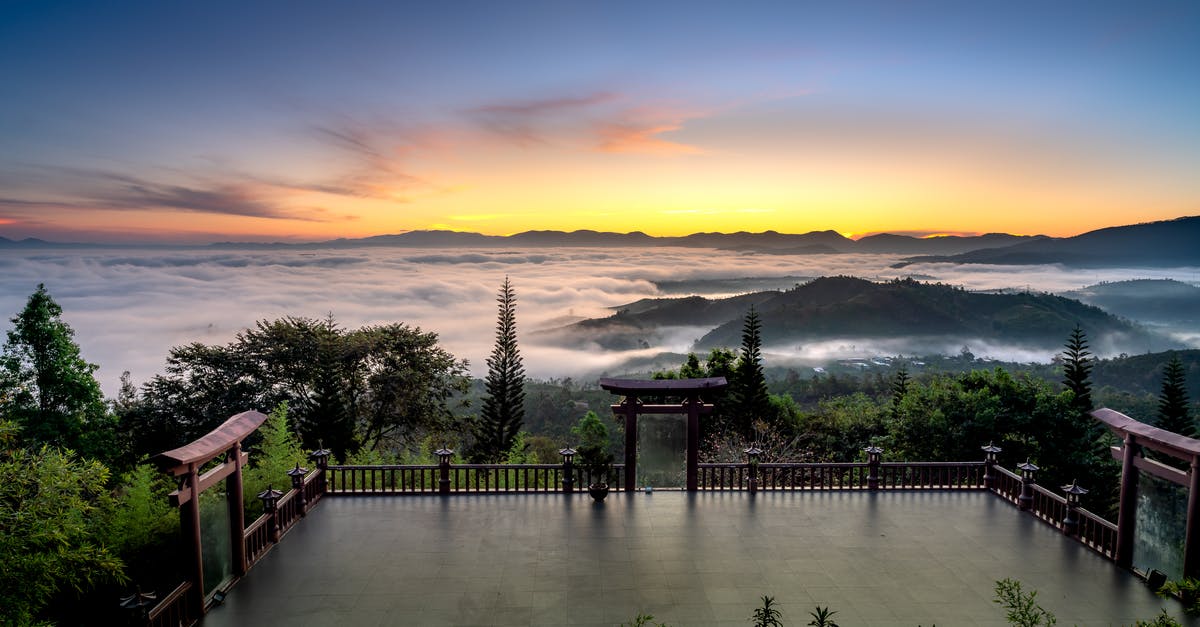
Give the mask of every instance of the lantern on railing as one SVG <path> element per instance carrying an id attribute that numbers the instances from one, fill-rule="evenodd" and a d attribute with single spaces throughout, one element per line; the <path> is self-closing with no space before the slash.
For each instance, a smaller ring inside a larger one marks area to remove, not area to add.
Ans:
<path id="1" fill-rule="evenodd" d="M 156 596 L 154 592 L 143 593 L 139 584 L 135 589 L 134 593 L 126 597 L 122 597 L 119 602 L 120 607 L 139 619 L 147 620 L 150 609 L 156 602 Z"/>
<path id="2" fill-rule="evenodd" d="M 314 460 L 318 469 L 324 470 L 327 466 L 329 457 L 332 455 L 331 451 L 324 448 L 321 440 L 318 440 L 318 449 L 313 451 L 308 454 L 308 458 Z"/>
<path id="3" fill-rule="evenodd" d="M 276 490 L 270 485 L 267 489 L 257 494 L 257 497 L 263 502 L 264 514 L 268 517 L 267 521 L 268 535 L 271 542 L 278 542 L 279 539 L 278 528 L 275 515 L 278 501 L 284 494 L 280 491 Z"/>
<path id="4" fill-rule="evenodd" d="M 985 488 L 992 489 L 994 478 L 992 471 L 997 462 L 997 454 L 1003 450 L 999 447 L 995 446 L 993 442 L 989 442 L 989 444 L 980 448 L 985 452 L 985 462 L 983 479 Z"/>
<path id="5" fill-rule="evenodd" d="M 749 481 L 749 492 L 754 495 L 757 492 L 758 484 L 758 468 L 760 457 L 764 451 L 756 445 L 752 445 L 743 451 L 747 456 L 748 477 Z"/>
<path id="6" fill-rule="evenodd" d="M 434 452 L 439 457 L 439 492 L 442 494 L 449 494 L 450 490 L 450 479 L 449 475 L 450 465 L 450 461 L 455 452 L 444 445 L 443 447 Z"/>
<path id="7" fill-rule="evenodd" d="M 306 515 L 307 503 L 304 488 L 304 479 L 309 469 L 302 467 L 297 462 L 295 467 L 285 473 L 290 477 L 293 489 L 297 490 L 298 507 L 302 516 Z"/>
<path id="8" fill-rule="evenodd" d="M 883 449 L 875 445 L 871 445 L 862 450 L 868 454 L 868 474 L 867 479 L 868 489 L 875 490 L 879 488 L 879 470 Z"/>
<path id="9" fill-rule="evenodd" d="M 1077 510 L 1080 504 L 1080 497 L 1089 491 L 1077 485 L 1077 481 L 1074 479 L 1071 485 L 1062 486 L 1066 500 L 1066 513 L 1063 522 L 1063 531 L 1068 535 L 1075 535 L 1078 533 L 1079 521 Z"/>
<path id="10" fill-rule="evenodd" d="M 573 458 L 578 452 L 569 446 L 558 451 L 563 460 L 563 476 L 562 483 L 564 492 L 568 494 L 573 494 L 574 476 Z"/>
<path id="11" fill-rule="evenodd" d="M 1031 508 L 1033 499 L 1032 490 L 1032 486 L 1035 482 L 1036 472 L 1040 469 L 1027 458 L 1027 461 L 1016 466 L 1021 471 L 1021 491 L 1018 500 L 1018 504 L 1019 510 L 1026 511 Z"/>

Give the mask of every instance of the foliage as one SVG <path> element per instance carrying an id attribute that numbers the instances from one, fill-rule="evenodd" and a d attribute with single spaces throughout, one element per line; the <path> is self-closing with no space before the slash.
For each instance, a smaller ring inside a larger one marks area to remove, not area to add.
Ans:
<path id="1" fill-rule="evenodd" d="M 1145 621 L 1139 620 L 1135 622 L 1134 627 L 1183 627 L 1179 621 L 1172 617 L 1163 609 L 1152 621 Z"/>
<path id="2" fill-rule="evenodd" d="M 1187 577 L 1177 581 L 1168 581 L 1156 592 L 1161 596 L 1168 596 L 1179 597 L 1188 602 L 1184 610 L 1189 614 L 1193 615 L 1200 614 L 1200 579 Z"/>
<path id="3" fill-rule="evenodd" d="M 1087 412 L 1093 409 L 1090 374 L 1093 368 L 1093 360 L 1089 359 L 1090 354 L 1088 347 L 1086 335 L 1080 326 L 1076 325 L 1064 347 L 1066 351 L 1062 353 L 1063 365 L 1064 385 L 1074 393 L 1073 406 L 1081 413 Z"/>
<path id="4" fill-rule="evenodd" d="M 110 462 L 118 458 L 113 417 L 108 412 L 99 385 L 93 376 L 97 366 L 82 359 L 72 328 L 61 320 L 62 309 L 53 299 L 43 284 L 39 284 L 22 311 L 12 319 L 13 327 L 8 333 L 0 358 L 0 413 L 20 425 L 25 441 L 30 444 L 46 444 L 76 451 L 83 456 Z"/>
<path id="5" fill-rule="evenodd" d="M 1177 356 L 1173 356 L 1164 368 L 1162 386 L 1158 401 L 1157 422 L 1158 427 L 1178 434 L 1196 438 L 1197 432 L 1195 423 L 1189 414 L 1189 404 L 1183 364 Z"/>
<path id="6" fill-rule="evenodd" d="M 907 369 L 903 364 L 894 375 L 891 387 L 891 413 L 893 418 L 896 418 L 900 402 L 907 393 L 911 382 Z"/>
<path id="7" fill-rule="evenodd" d="M 449 428 L 455 420 L 447 402 L 454 394 L 466 391 L 465 365 L 439 346 L 437 336 L 402 324 L 371 326 L 349 331 L 339 328 L 331 318 L 322 321 L 289 317 L 269 322 L 261 321 L 224 346 L 208 346 L 196 343 L 171 349 L 164 374 L 153 377 L 143 388 L 143 411 L 136 438 L 138 452 L 155 453 L 200 437 L 232 415 L 251 408 L 273 407 L 286 400 L 305 447 L 315 448 L 320 438 L 339 460 L 363 446 L 368 448 L 413 445 L 430 432 Z M 330 410 L 331 406 L 345 408 L 345 414 Z"/>
<path id="8" fill-rule="evenodd" d="M 781 620 L 782 614 L 775 606 L 775 601 L 774 597 L 764 595 L 761 599 L 763 605 L 755 609 L 750 620 L 756 627 L 782 627 L 783 624 Z"/>
<path id="9" fill-rule="evenodd" d="M 1029 627 L 1052 626 L 1056 624 L 1056 618 L 1052 613 L 1038 605 L 1036 601 L 1037 591 L 1024 592 L 1019 581 L 1009 578 L 996 581 L 994 602 L 1002 606 L 1006 612 L 1006 619 L 1013 625 L 1017 627 Z"/>
<path id="10" fill-rule="evenodd" d="M 536 451 L 530 451 L 530 445 L 528 441 L 530 437 L 528 433 L 524 431 L 519 431 L 512 440 L 510 447 L 505 453 L 502 463 L 513 464 L 533 464 L 540 463 Z"/>
<path id="11" fill-rule="evenodd" d="M 635 618 L 628 623 L 622 623 L 620 627 L 668 627 L 667 623 L 655 622 L 654 615 L 647 614 L 643 614 L 639 612 Z"/>
<path id="12" fill-rule="evenodd" d="M 273 487 L 286 493 L 290 488 L 290 478 L 286 473 L 305 461 L 305 454 L 289 422 L 287 402 L 282 402 L 273 409 L 259 431 L 262 438 L 257 450 L 251 453 L 250 464 L 243 472 L 243 491 L 247 525 L 261 513 L 261 504 L 256 495 L 269 487 Z"/>
<path id="13" fill-rule="evenodd" d="M 147 549 L 163 543 L 165 538 L 178 532 L 179 521 L 177 510 L 169 505 L 166 496 L 167 486 L 160 484 L 167 478 L 148 464 L 139 464 L 124 475 L 115 494 L 113 506 L 108 509 L 106 544 L 123 556 L 129 557 L 142 553 Z"/>
<path id="14" fill-rule="evenodd" d="M 810 613 L 812 620 L 807 624 L 811 627 L 840 627 L 832 618 L 832 615 L 838 613 L 831 610 L 827 607 L 816 606 Z"/>
<path id="15" fill-rule="evenodd" d="M 741 350 L 730 385 L 729 400 L 733 414 L 732 427 L 739 434 L 747 438 L 752 438 L 755 421 L 772 421 L 774 417 L 764 374 L 761 349 L 762 344 L 761 323 L 757 312 L 752 305 L 745 317 L 742 336 Z"/>
<path id="16" fill-rule="evenodd" d="M 607 426 L 594 411 L 589 411 L 572 430 L 573 435 L 579 440 L 576 447 L 579 466 L 589 474 L 594 482 L 606 482 L 612 470 L 613 456 L 610 450 L 609 430 Z"/>
<path id="17" fill-rule="evenodd" d="M 498 462 L 512 446 L 524 420 L 524 368 L 517 342 L 515 316 L 516 296 L 507 276 L 498 294 L 499 309 L 495 344 L 491 356 L 487 358 L 488 370 L 486 380 L 487 394 L 484 398 L 480 416 L 474 428 L 476 443 L 471 457 L 478 463 Z"/>
<path id="18" fill-rule="evenodd" d="M 0 419 L 0 432 L 8 433 L 6 448 L 0 452 L 0 524 L 0 600 L 5 616 L 15 624 L 30 624 L 54 595 L 62 591 L 84 592 L 102 582 L 124 583 L 126 579 L 121 560 L 100 542 L 99 515 L 106 506 L 107 493 L 102 489 L 109 477 L 108 470 L 100 462 L 81 459 L 71 452 L 44 445 L 35 450 L 12 448 L 13 423 Z"/>

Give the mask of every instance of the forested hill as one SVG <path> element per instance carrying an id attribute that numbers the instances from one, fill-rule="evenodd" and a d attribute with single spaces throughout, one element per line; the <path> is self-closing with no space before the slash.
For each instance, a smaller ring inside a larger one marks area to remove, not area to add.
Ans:
<path id="1" fill-rule="evenodd" d="M 1172 348 L 1173 342 L 1090 305 L 1059 296 L 1039 293 L 994 294 L 970 292 L 950 285 L 918 282 L 910 279 L 879 283 L 852 277 L 825 277 L 800 285 L 761 303 L 758 308 L 762 322 L 763 341 L 766 345 L 837 338 L 929 337 L 974 339 L 1035 347 L 1058 347 L 1077 324 L 1086 329 L 1090 337 L 1118 346 L 1127 346 L 1128 353 Z M 726 322 L 701 338 L 697 347 L 738 346 L 743 325 L 740 318 Z"/>

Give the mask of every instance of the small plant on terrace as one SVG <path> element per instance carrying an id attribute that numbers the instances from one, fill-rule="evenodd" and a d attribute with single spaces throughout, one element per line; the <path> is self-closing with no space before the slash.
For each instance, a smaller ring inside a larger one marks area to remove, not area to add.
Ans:
<path id="1" fill-rule="evenodd" d="M 1010 624 L 1019 627 L 1049 627 L 1057 624 L 1055 615 L 1037 604 L 1036 599 L 1037 591 L 1024 592 L 1019 581 L 1009 578 L 996 581 L 994 602 L 1001 605 L 1006 611 L 1006 618 Z"/>
<path id="2" fill-rule="evenodd" d="M 774 597 L 764 595 L 761 599 L 762 601 L 762 607 L 756 608 L 750 620 L 756 627 L 782 627 L 781 619 L 782 615 L 781 611 L 774 607 L 775 603 Z"/>
<path id="3" fill-rule="evenodd" d="M 832 615 L 838 612 L 831 610 L 827 607 L 816 606 L 809 614 L 814 618 L 807 624 L 811 627 L 840 627 L 832 618 Z"/>
<path id="4" fill-rule="evenodd" d="M 665 623 L 655 622 L 653 615 L 639 613 L 630 623 L 622 623 L 620 627 L 670 627 Z"/>

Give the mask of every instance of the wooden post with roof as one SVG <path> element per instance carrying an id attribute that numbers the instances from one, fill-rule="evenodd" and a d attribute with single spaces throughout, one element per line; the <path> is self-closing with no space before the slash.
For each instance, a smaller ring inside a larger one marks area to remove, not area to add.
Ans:
<path id="1" fill-rule="evenodd" d="M 710 403 L 706 403 L 700 398 L 701 393 L 721 391 L 728 386 L 725 377 L 712 378 L 645 380 L 601 378 L 599 383 L 603 389 L 625 397 L 621 403 L 612 405 L 613 412 L 624 419 L 625 445 L 624 489 L 628 491 L 636 488 L 637 430 L 637 417 L 641 414 L 685 414 L 687 418 L 686 471 L 686 489 L 692 493 L 698 490 L 699 415 L 713 412 L 714 406 Z M 682 396 L 685 400 L 680 404 L 644 404 L 640 398 L 646 396 Z"/>

